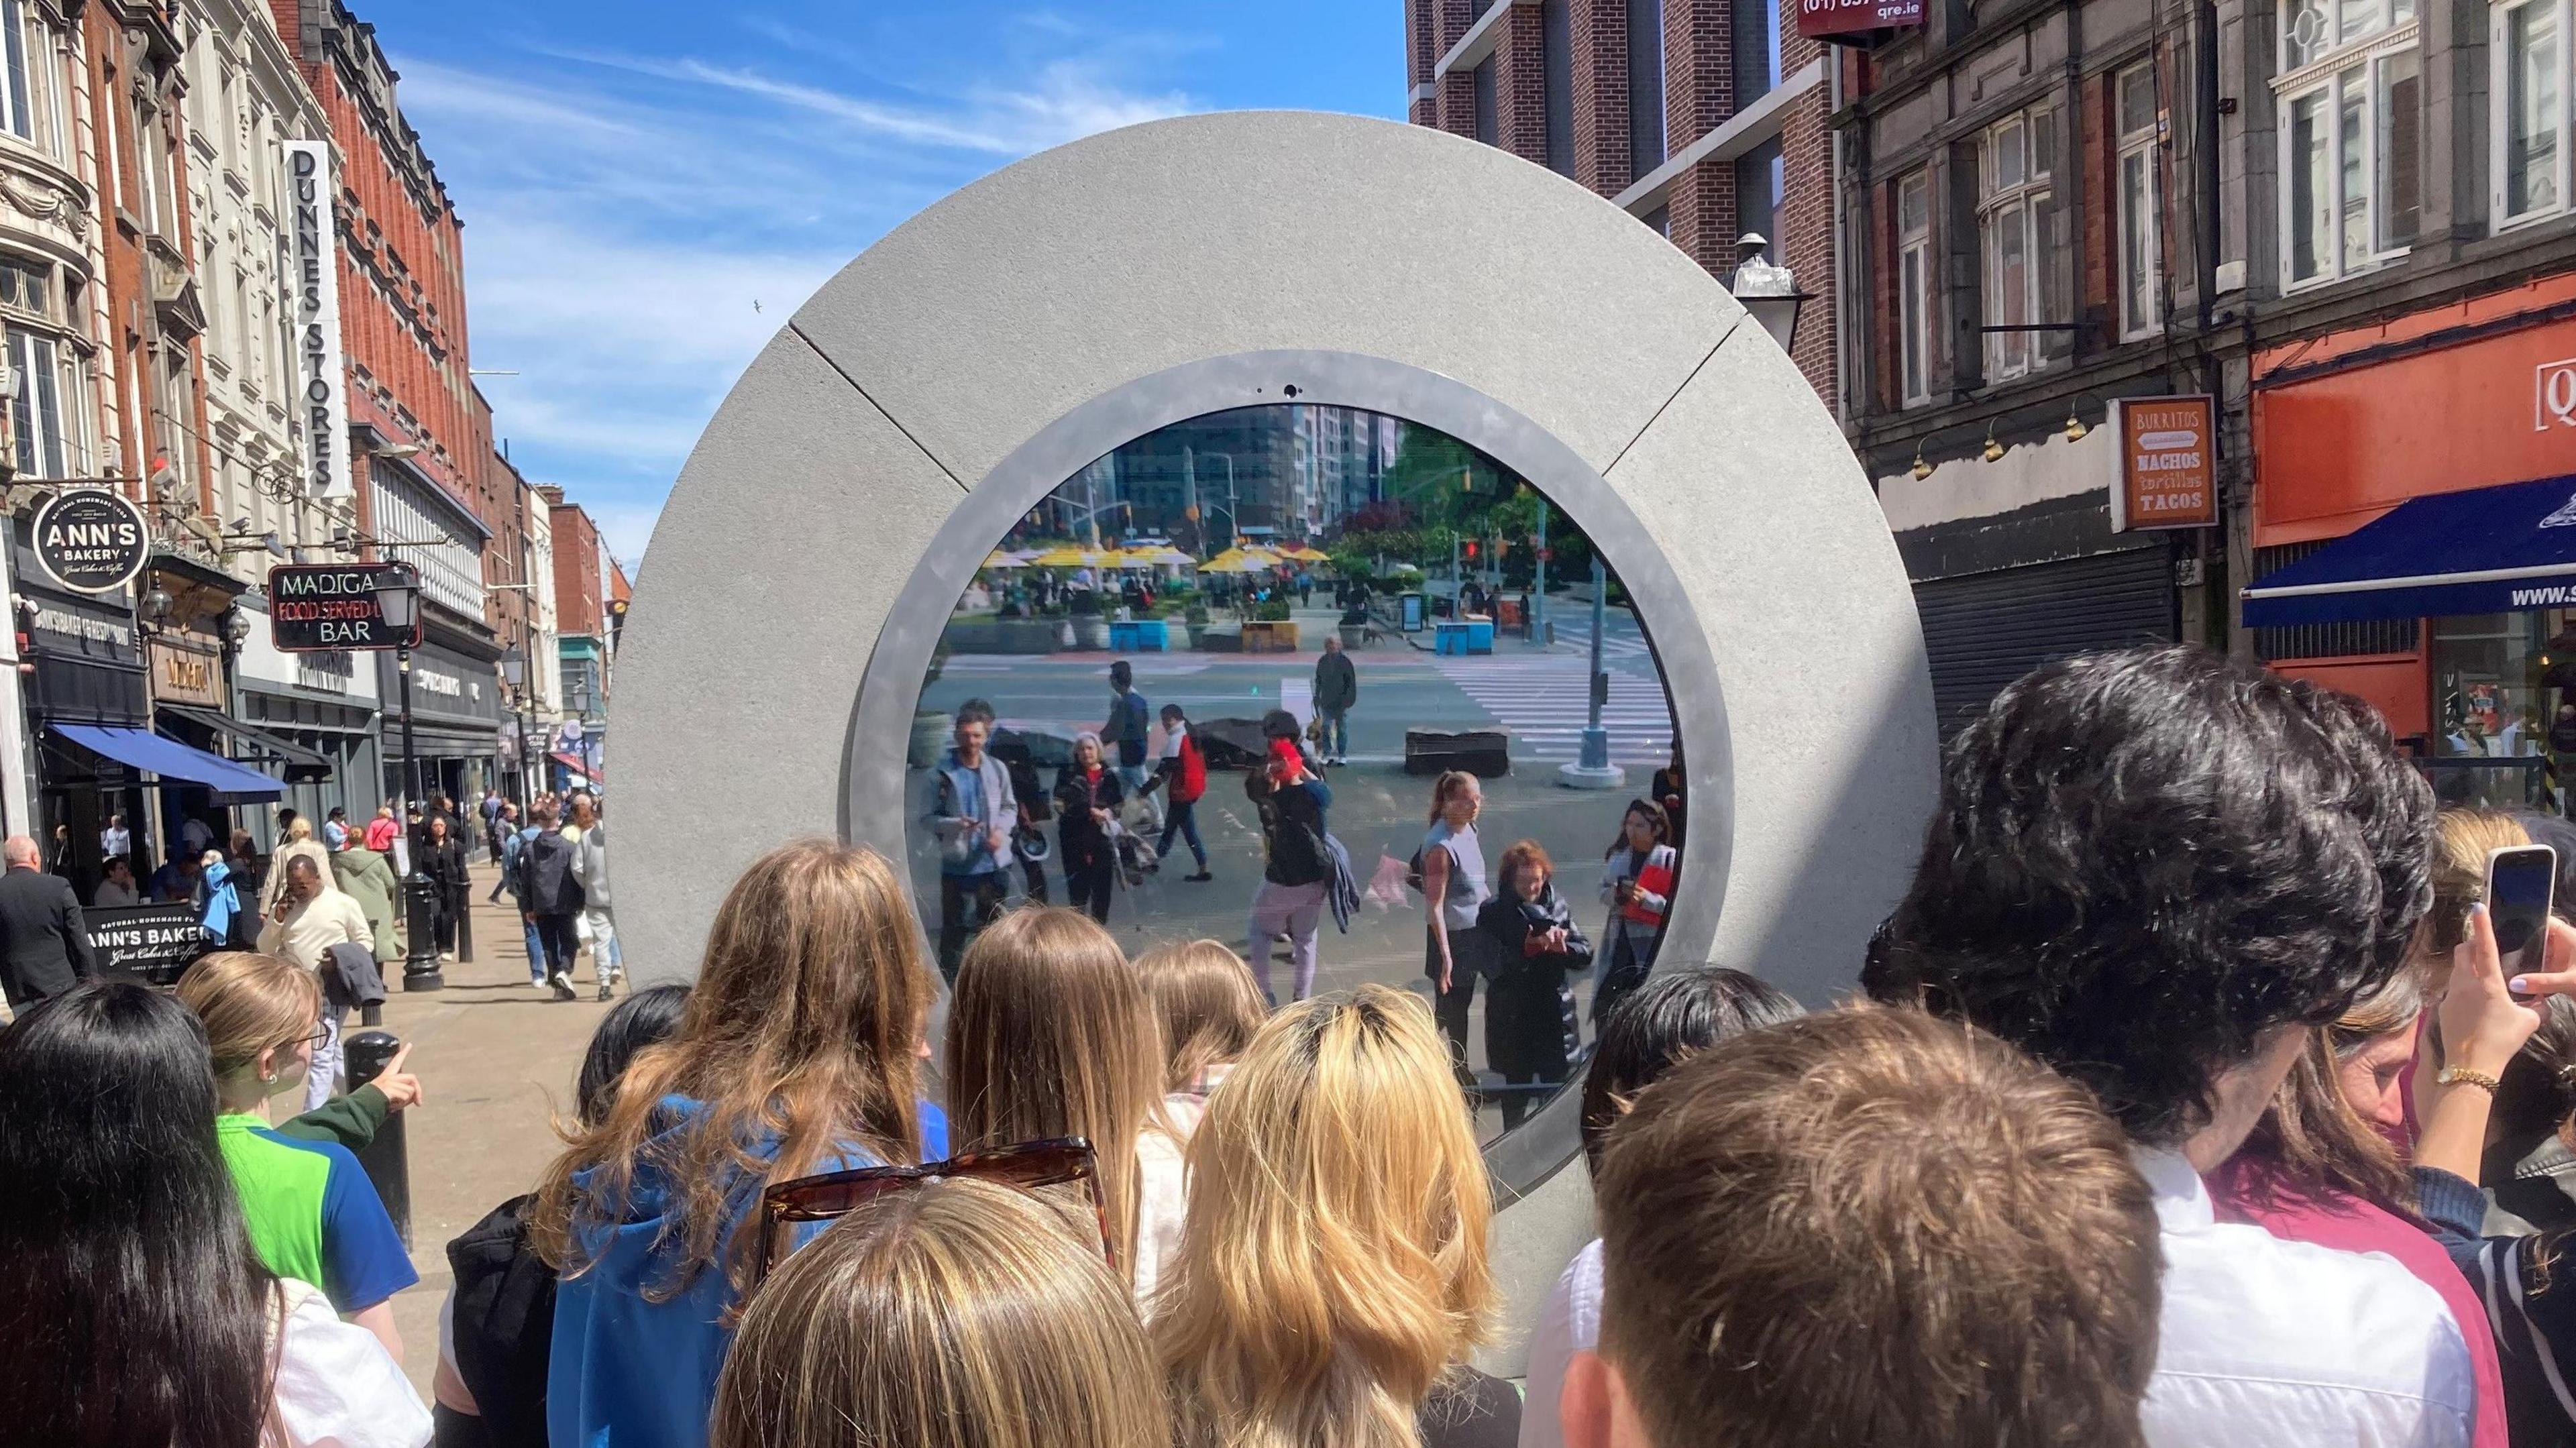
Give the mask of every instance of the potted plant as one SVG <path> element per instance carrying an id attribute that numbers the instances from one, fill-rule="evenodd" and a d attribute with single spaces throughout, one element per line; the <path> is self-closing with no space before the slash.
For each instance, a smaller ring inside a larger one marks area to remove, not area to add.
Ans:
<path id="1" fill-rule="evenodd" d="M 1070 627 L 1074 646 L 1092 650 L 1107 650 L 1110 646 L 1109 621 L 1103 613 L 1100 594 L 1092 591 L 1080 591 L 1072 594 L 1070 602 Z"/>
<path id="2" fill-rule="evenodd" d="M 1194 651 L 1202 646 L 1210 619 L 1209 612 L 1203 602 L 1193 601 L 1187 605 L 1183 615 L 1189 645 Z"/>

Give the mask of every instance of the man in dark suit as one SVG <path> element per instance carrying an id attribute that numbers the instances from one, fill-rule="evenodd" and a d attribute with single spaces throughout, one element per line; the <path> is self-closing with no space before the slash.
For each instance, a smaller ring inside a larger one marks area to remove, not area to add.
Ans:
<path id="1" fill-rule="evenodd" d="M 40 852 L 33 838 L 14 834 L 0 844 L 0 861 L 5 861 L 6 873 L 0 876 L 0 988 L 14 1012 L 24 1010 L 95 973 L 94 960 L 75 892 L 69 881 L 40 871 Z"/>

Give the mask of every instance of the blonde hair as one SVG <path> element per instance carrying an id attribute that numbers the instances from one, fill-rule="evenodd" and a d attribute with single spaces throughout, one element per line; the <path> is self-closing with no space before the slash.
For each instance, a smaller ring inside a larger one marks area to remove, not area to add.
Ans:
<path id="1" fill-rule="evenodd" d="M 285 840 L 289 843 L 300 842 L 312 838 L 313 834 L 312 826 L 306 818 L 300 816 L 288 824 L 285 831 Z"/>
<path id="2" fill-rule="evenodd" d="M 717 1383 L 709 1439 L 712 1448 L 842 1448 L 855 1443 L 909 1448 L 1170 1448 L 1168 1418 L 1142 1329 L 1123 1284 L 1104 1267 L 1096 1241 L 1079 1242 L 1059 1214 L 1027 1195 L 987 1182 L 959 1178 L 877 1197 L 783 1262 L 748 1310 Z"/>
<path id="3" fill-rule="evenodd" d="M 245 951 L 224 951 L 204 955 L 185 970 L 175 990 L 179 1001 L 196 1015 L 207 1033 L 214 1072 L 219 1079 L 255 1067 L 262 1052 L 311 1036 L 319 1019 L 322 1001 L 318 975 L 281 957 Z"/>
<path id="4" fill-rule="evenodd" d="M 1085 1136 L 1093 1145 L 1120 1266 L 1132 1281 L 1141 1183 L 1136 1139 L 1147 1126 L 1165 1127 L 1161 1104 L 1164 1063 L 1159 1023 L 1130 965 L 1110 933 L 1083 914 L 1064 908 L 1028 908 L 1011 913 L 980 933 L 963 957 L 950 1001 L 945 1050 L 952 1149 L 958 1153 L 1067 1136 Z"/>
<path id="5" fill-rule="evenodd" d="M 1133 965 L 1161 1020 L 1166 1062 L 1164 1088 L 1167 1093 L 1191 1091 L 1209 1067 L 1238 1060 L 1262 1026 L 1268 1011 L 1248 966 L 1227 944 L 1211 939 L 1202 939 L 1155 949 L 1137 958 Z"/>
<path id="6" fill-rule="evenodd" d="M 530 1218 L 531 1245 L 564 1276 L 576 1276 L 593 1265 L 575 1225 L 618 1220 L 639 1169 L 672 1182 L 678 1203 L 658 1249 L 669 1253 L 669 1269 L 643 1289 L 647 1301 L 666 1301 L 685 1289 L 701 1269 L 720 1265 L 739 1290 L 747 1270 L 759 1214 L 746 1212 L 730 1241 L 719 1242 L 730 1203 L 854 1153 L 906 1164 L 917 1158 L 915 1047 L 933 990 L 905 881 L 873 850 L 808 839 L 783 846 L 753 862 L 736 881 L 712 924 L 699 975 L 673 1037 L 636 1054 L 605 1117 L 566 1132 L 567 1147 L 542 1179 Z M 689 1130 L 664 1134 L 672 1121 L 659 1102 L 674 1094 L 704 1103 Z"/>
<path id="7" fill-rule="evenodd" d="M 2439 813 L 2432 865 L 2434 900 L 2419 937 L 2424 949 L 2418 965 L 2444 979 L 2450 967 L 2449 953 L 2465 938 L 2469 909 L 2483 900 L 2488 856 L 2492 850 L 2530 845 L 2531 841 L 2521 824 L 2505 813 L 2485 809 L 2447 808 Z"/>
<path id="8" fill-rule="evenodd" d="M 1297 1004 L 1275 1016 L 1215 1094 L 1190 1146 L 1192 1185 L 1181 1255 L 1166 1271 L 1151 1332 L 1169 1383 L 1180 1448 L 1418 1448 L 1416 1409 L 1484 1335 L 1495 1292 L 1485 1253 L 1491 1197 L 1467 1108 L 1426 1005 L 1406 992 L 1373 985 Z"/>

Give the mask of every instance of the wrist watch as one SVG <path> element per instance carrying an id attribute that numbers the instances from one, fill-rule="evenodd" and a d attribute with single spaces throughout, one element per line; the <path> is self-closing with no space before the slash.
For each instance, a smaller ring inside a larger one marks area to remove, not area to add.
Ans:
<path id="1" fill-rule="evenodd" d="M 2465 1084 L 2477 1087 L 2492 1096 L 2500 1088 L 2500 1080 L 2494 1075 L 2466 1067 L 2452 1066 L 2444 1068 L 2437 1073 L 2436 1082 L 2441 1085 Z"/>

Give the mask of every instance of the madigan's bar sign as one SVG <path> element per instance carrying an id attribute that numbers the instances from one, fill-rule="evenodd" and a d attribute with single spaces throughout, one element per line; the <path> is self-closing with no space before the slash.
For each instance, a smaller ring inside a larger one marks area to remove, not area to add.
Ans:
<path id="1" fill-rule="evenodd" d="M 281 652 L 364 651 L 419 647 L 420 634 L 417 620 L 409 639 L 399 638 L 385 626 L 374 588 L 411 572 L 409 565 L 394 563 L 358 565 L 280 565 L 269 572 L 269 590 L 273 645 Z"/>

